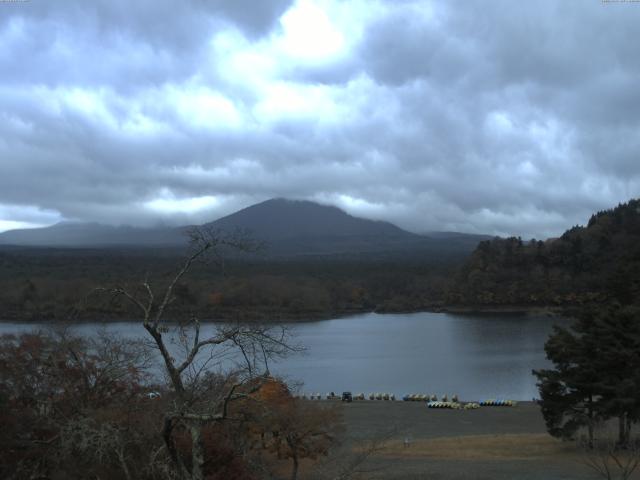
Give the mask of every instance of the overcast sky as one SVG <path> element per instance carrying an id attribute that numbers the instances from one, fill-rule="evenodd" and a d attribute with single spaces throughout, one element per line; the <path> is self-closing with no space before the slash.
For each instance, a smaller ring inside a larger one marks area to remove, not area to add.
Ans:
<path id="1" fill-rule="evenodd" d="M 68 219 L 123 224 L 183 223 L 208 221 L 270 197 L 303 198 L 336 205 L 355 215 L 388 220 L 413 231 L 450 230 L 542 238 L 557 235 L 572 225 L 585 223 L 591 213 L 640 195 L 640 3 L 593 0 L 516 1 L 204 0 L 199 1 L 125 0 L 32 0 L 0 2 L 0 230 L 45 225 Z"/>

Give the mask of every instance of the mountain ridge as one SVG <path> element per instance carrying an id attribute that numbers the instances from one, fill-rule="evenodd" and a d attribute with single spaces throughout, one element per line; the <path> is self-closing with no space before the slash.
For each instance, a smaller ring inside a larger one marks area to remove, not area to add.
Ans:
<path id="1" fill-rule="evenodd" d="M 481 237 L 467 234 L 437 232 L 432 236 L 411 233 L 387 221 L 365 219 L 351 215 L 335 206 L 324 205 L 309 201 L 274 198 L 247 207 L 203 225 L 208 228 L 224 231 L 246 230 L 253 238 L 266 242 L 270 254 L 281 255 L 363 253 L 379 251 L 409 251 L 426 248 L 437 250 L 441 247 L 470 252 Z M 11 230 L 0 234 L 0 245 L 11 245 L 41 247 L 172 247 L 184 247 L 187 243 L 187 231 L 195 226 L 167 227 L 156 227 L 112 226 L 95 223 L 62 222 L 52 226 L 34 229 Z M 448 241 L 452 241 L 453 245 L 444 245 Z"/>

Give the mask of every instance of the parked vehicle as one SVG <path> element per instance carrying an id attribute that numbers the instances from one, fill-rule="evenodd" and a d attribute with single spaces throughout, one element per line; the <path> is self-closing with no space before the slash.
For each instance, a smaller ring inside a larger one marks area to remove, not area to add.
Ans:
<path id="1" fill-rule="evenodd" d="M 353 397 L 351 392 L 347 391 L 346 391 L 342 393 L 342 399 L 340 399 L 344 402 L 349 402 L 349 403 L 353 401 Z"/>

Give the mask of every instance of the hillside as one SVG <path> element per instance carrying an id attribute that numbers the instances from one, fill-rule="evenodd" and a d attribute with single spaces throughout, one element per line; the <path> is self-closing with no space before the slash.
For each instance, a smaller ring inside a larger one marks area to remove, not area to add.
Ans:
<path id="1" fill-rule="evenodd" d="M 481 242 L 456 277 L 446 297 L 446 303 L 457 305 L 487 306 L 528 305 L 558 305 L 567 306 L 608 299 L 617 299 L 625 303 L 637 302 L 640 297 L 640 200 L 636 199 L 609 210 L 598 212 L 591 217 L 586 226 L 577 226 L 568 230 L 559 238 L 545 242 L 537 241 L 524 242 L 518 238 L 496 239 Z"/>

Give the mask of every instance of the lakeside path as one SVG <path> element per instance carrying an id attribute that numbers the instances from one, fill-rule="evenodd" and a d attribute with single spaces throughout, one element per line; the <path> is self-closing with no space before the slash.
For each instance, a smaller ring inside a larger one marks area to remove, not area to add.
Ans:
<path id="1" fill-rule="evenodd" d="M 572 442 L 560 442 L 547 434 L 539 407 L 531 402 L 523 402 L 514 407 L 482 407 L 476 410 L 452 410 L 428 409 L 424 403 L 414 402 L 361 401 L 342 405 L 351 448 L 356 450 L 368 440 L 379 438 L 394 430 L 385 448 L 370 459 L 366 467 L 371 471 L 361 478 L 379 479 L 488 480 L 514 479 L 531 480 L 595 480 L 600 478 L 583 463 L 581 454 Z M 411 441 L 408 447 L 404 444 L 405 437 Z"/>

